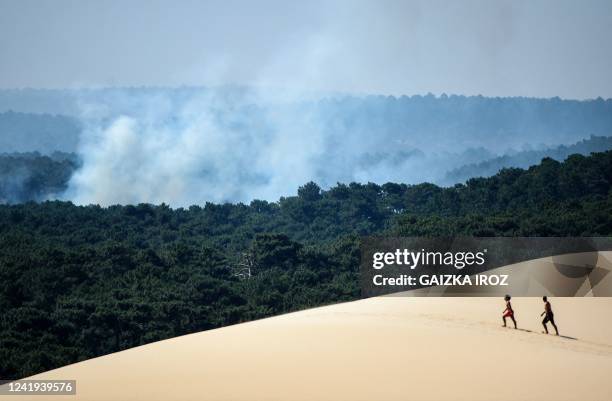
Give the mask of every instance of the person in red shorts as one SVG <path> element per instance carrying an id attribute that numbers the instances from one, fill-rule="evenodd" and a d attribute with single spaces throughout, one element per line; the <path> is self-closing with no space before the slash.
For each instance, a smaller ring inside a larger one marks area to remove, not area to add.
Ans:
<path id="1" fill-rule="evenodd" d="M 512 308 L 511 303 L 510 301 L 511 297 L 510 295 L 506 295 L 504 298 L 506 302 L 506 308 L 503 312 L 503 327 L 506 327 L 506 318 L 508 317 L 512 320 L 514 324 L 514 328 L 517 329 L 517 325 L 516 321 L 514 317 L 514 312 Z"/>

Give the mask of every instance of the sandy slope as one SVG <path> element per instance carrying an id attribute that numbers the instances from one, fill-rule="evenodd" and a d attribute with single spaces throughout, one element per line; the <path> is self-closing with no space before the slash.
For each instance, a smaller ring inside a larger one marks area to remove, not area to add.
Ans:
<path id="1" fill-rule="evenodd" d="M 388 297 L 371 299 L 319 308 L 164 341 L 72 365 L 36 376 L 36 378 L 76 379 L 78 396 L 36 398 L 57 400 L 259 400 L 540 400 L 609 400 L 612 394 L 612 319 L 612 298 L 555 298 L 551 300 L 562 334 L 576 339 L 542 335 L 539 323 L 542 303 L 537 297 L 512 299 L 520 327 L 528 331 L 500 328 L 503 300 L 495 298 L 410 298 Z"/>

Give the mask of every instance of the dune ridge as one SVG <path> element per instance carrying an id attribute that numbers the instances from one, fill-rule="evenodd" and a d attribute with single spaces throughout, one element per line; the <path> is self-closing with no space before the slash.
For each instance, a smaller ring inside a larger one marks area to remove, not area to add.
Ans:
<path id="1" fill-rule="evenodd" d="M 512 298 L 520 330 L 501 328 L 501 313 L 504 308 L 503 300 L 495 298 L 433 298 L 381 297 L 318 308 L 166 340 L 75 364 L 35 376 L 31 379 L 77 379 L 77 396 L 36 396 L 37 400 L 255 400 L 563 400 L 608 400 L 612 390 L 612 382 L 607 378 L 612 367 L 612 325 L 607 318 L 612 307 L 612 298 L 551 298 L 562 337 L 540 334 L 541 298 Z"/>

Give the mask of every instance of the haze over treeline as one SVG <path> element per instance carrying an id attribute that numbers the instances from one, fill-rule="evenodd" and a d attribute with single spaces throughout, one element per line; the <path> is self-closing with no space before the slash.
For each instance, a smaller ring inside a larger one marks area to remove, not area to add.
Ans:
<path id="1" fill-rule="evenodd" d="M 591 136 L 612 136 L 612 100 L 597 99 L 582 101 L 575 100 L 442 95 L 389 96 L 304 93 L 247 87 L 230 86 L 213 88 L 190 87 L 172 88 L 124 88 L 65 90 L 0 90 L 0 127 L 4 152 L 76 152 L 80 161 L 60 197 L 81 204 L 167 203 L 174 206 L 230 201 L 275 200 L 294 193 L 300 185 L 313 180 L 326 189 L 338 182 L 398 182 L 412 184 L 427 182 L 450 185 L 474 176 L 495 174 L 498 167 L 527 166 L 525 160 L 534 165 L 545 155 L 562 159 L 568 154 L 557 150 L 561 145 L 571 146 Z M 609 148 L 607 139 L 600 139 L 577 151 L 584 154 Z M 515 155 L 530 151 L 531 159 Z M 504 157 L 505 163 L 490 162 Z"/>

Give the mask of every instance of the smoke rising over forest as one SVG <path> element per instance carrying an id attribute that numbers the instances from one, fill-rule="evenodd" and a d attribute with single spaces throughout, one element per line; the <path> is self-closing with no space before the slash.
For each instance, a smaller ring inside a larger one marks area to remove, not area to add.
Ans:
<path id="1" fill-rule="evenodd" d="M 490 160 L 513 156 L 498 167 L 528 166 L 525 157 L 515 156 L 527 151 L 531 156 L 529 162 L 535 164 L 544 156 L 563 158 L 568 154 L 554 150 L 563 145 L 572 145 L 593 135 L 608 136 L 612 133 L 612 101 L 600 99 L 585 101 L 553 99 L 466 97 L 462 96 L 362 96 L 283 93 L 245 87 L 187 88 L 145 88 L 51 91 L 22 90 L 0 91 L 0 107 L 18 109 L 0 114 L 7 152 L 39 151 L 46 154 L 55 151 L 76 152 L 80 161 L 60 198 L 83 204 L 167 203 L 173 206 L 186 206 L 208 202 L 248 202 L 254 199 L 276 200 L 293 194 L 300 185 L 312 180 L 325 188 L 340 182 L 399 182 L 413 184 L 424 182 L 450 185 L 474 176 L 494 174 L 498 169 Z M 41 124 L 41 118 L 53 122 L 44 137 L 55 137 L 55 141 L 42 141 L 34 127 Z M 587 146 L 579 153 L 608 149 L 608 141 L 600 140 L 594 148 Z"/>

